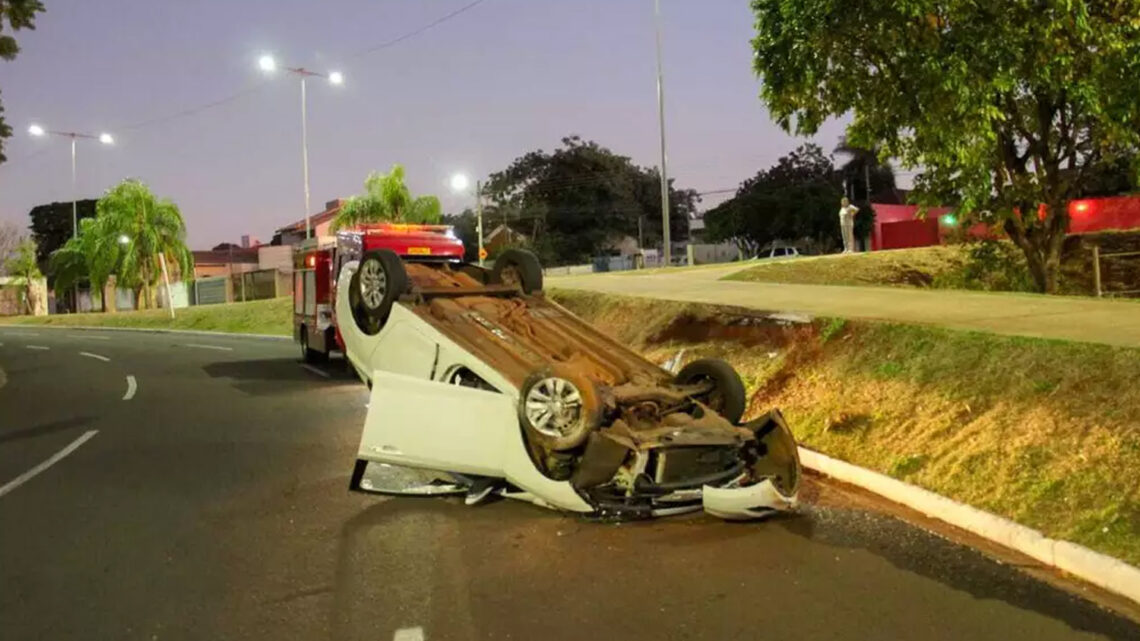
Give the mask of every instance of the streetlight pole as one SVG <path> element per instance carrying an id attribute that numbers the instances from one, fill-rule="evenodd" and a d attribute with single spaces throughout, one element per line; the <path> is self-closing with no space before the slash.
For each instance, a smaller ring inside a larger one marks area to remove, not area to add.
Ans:
<path id="1" fill-rule="evenodd" d="M 483 219 L 482 186 L 481 181 L 477 180 L 475 184 L 477 227 L 478 261 L 480 266 L 483 266 L 485 253 L 483 239 Z M 452 176 L 450 183 L 452 190 L 457 193 L 466 193 L 470 183 L 468 177 L 462 173 L 458 173 Z"/>
<path id="2" fill-rule="evenodd" d="M 77 140 L 82 139 L 98 140 L 102 144 L 109 145 L 114 143 L 113 137 L 107 133 L 102 133 L 97 135 L 74 132 L 47 130 L 37 124 L 31 124 L 28 129 L 30 135 L 40 137 L 47 135 L 66 137 L 70 139 L 71 165 L 71 180 L 73 227 L 73 238 L 78 237 L 77 208 L 78 193 L 77 184 Z M 75 306 L 78 312 L 78 285 L 76 284 L 73 291 Z"/>
<path id="3" fill-rule="evenodd" d="M 661 168 L 660 174 L 663 230 L 663 253 L 665 266 L 669 266 L 671 262 L 670 213 L 667 164 L 664 106 L 664 91 L 662 49 L 662 28 L 660 0 L 655 0 L 656 50 L 657 74 L 657 92 L 659 117 Z"/>
<path id="4" fill-rule="evenodd" d="M 327 79 L 331 85 L 343 85 L 343 74 L 337 71 L 331 71 L 327 73 L 313 71 L 302 67 L 284 67 L 284 70 L 299 77 L 301 93 L 301 125 L 302 155 L 306 240 L 312 239 L 312 231 L 310 209 L 310 194 L 307 139 L 307 105 L 306 82 L 308 77 L 315 76 Z M 277 67 L 276 62 L 270 55 L 264 55 L 259 60 L 259 67 L 266 73 L 275 71 Z"/>

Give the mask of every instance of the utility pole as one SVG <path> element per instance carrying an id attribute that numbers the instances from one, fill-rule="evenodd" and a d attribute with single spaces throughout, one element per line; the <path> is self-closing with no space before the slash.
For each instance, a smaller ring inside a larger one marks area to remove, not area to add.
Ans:
<path id="1" fill-rule="evenodd" d="M 657 74 L 657 90 L 658 102 L 661 158 L 660 163 L 660 174 L 663 228 L 663 247 L 664 265 L 671 265 L 670 215 L 668 181 L 665 124 L 662 49 L 662 32 L 660 0 L 655 0 L 656 48 Z"/>
<path id="2" fill-rule="evenodd" d="M 306 88 L 306 76 L 302 74 L 300 77 L 301 99 L 302 141 L 302 152 L 303 170 L 305 219 L 306 227 L 306 241 L 312 237 L 310 213 L 310 196 L 308 162 L 307 137 L 307 111 Z"/>
<path id="3" fill-rule="evenodd" d="M 484 245 L 483 222 L 483 209 L 481 187 L 481 180 L 476 180 L 476 205 L 477 223 L 478 253 L 479 265 L 483 267 L 485 254 Z"/>

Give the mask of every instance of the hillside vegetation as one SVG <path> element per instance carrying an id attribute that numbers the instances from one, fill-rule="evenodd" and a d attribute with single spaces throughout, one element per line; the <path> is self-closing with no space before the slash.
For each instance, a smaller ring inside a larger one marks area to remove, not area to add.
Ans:
<path id="1" fill-rule="evenodd" d="M 1140 386 L 1140 350 L 898 325 L 824 320 L 798 325 L 778 325 L 743 310 L 573 292 L 554 292 L 556 300 L 658 363 L 685 348 L 685 361 L 705 356 L 728 359 L 745 378 L 753 416 L 775 405 L 783 409 L 799 440 L 805 445 L 1004 516 L 1041 531 L 1140 564 Z"/>

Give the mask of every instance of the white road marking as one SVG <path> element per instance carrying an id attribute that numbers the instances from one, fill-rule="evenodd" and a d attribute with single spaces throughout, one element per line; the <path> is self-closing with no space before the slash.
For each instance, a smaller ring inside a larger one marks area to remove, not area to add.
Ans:
<path id="1" fill-rule="evenodd" d="M 325 378 L 331 378 L 329 373 L 309 364 L 303 364 L 302 367 L 307 370 Z"/>
<path id="2" fill-rule="evenodd" d="M 26 345 L 25 348 L 32 350 L 38 350 L 45 351 L 51 348 L 47 346 L 35 345 Z"/>
<path id="3" fill-rule="evenodd" d="M 58 452 L 38 465 L 4 485 L 0 489 L 0 497 L 16 489 L 23 484 L 44 471 L 70 454 L 98 433 L 98 430 L 89 430 Z"/>
<path id="4" fill-rule="evenodd" d="M 101 355 L 88 352 L 79 352 L 80 355 L 83 356 L 99 360 L 105 362 L 110 362 L 111 359 L 107 357 Z"/>
<path id="5" fill-rule="evenodd" d="M 74 334 L 67 335 L 72 338 L 88 339 L 95 340 L 110 340 L 111 337 L 105 336 Z"/>
<path id="6" fill-rule="evenodd" d="M 128 375 L 126 378 L 127 386 L 127 390 L 122 400 L 131 400 L 134 396 L 137 390 L 137 383 L 135 377 L 132 375 Z"/>
<path id="7" fill-rule="evenodd" d="M 198 344 L 186 344 L 183 346 L 195 348 L 215 350 L 222 351 L 233 351 L 233 347 L 216 346 L 212 345 Z"/>
<path id="8" fill-rule="evenodd" d="M 424 641 L 425 637 L 422 627 L 412 627 L 408 628 L 403 628 L 396 630 L 393 637 L 393 641 Z"/>
<path id="9" fill-rule="evenodd" d="M 6 331 L 5 334 L 11 336 L 32 337 L 36 337 L 40 335 L 34 332 L 12 331 Z"/>

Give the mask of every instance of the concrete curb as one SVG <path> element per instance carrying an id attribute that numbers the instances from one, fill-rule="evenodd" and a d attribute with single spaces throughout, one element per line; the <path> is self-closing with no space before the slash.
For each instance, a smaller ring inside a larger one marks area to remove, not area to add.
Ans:
<path id="1" fill-rule="evenodd" d="M 9 329 L 20 331 L 37 331 L 41 329 L 60 330 L 93 331 L 162 333 L 198 335 L 217 337 L 227 337 L 293 341 L 291 336 L 244 333 L 235 333 L 201 330 L 191 330 L 156 328 L 141 328 L 94 326 L 42 325 L 22 324 L 0 324 L 0 330 Z"/>
<path id="2" fill-rule="evenodd" d="M 1064 571 L 1100 587 L 1140 603 L 1140 569 L 1122 561 L 1070 542 L 1050 539 L 1040 532 L 1006 519 L 879 473 L 800 447 L 799 454 L 804 467 L 875 493 L 888 499 L 1027 555 L 1044 564 Z"/>

